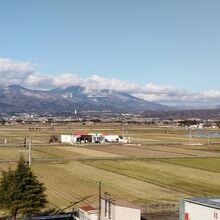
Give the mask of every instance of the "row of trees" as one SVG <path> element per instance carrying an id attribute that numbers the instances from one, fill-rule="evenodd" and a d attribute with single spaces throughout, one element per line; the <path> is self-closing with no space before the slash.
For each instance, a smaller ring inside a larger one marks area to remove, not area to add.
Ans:
<path id="1" fill-rule="evenodd" d="M 47 202 L 44 185 L 39 181 L 30 168 L 27 163 L 22 156 L 21 156 L 19 161 L 15 170 L 13 170 L 9 167 L 8 172 L 5 171 L 2 173 L 2 177 L 0 181 L 0 209 L 6 211 L 8 215 L 13 216 L 11 217 L 15 220 L 18 215 L 23 216 L 27 216 L 29 217 L 40 212 L 41 209 L 44 208 Z"/>

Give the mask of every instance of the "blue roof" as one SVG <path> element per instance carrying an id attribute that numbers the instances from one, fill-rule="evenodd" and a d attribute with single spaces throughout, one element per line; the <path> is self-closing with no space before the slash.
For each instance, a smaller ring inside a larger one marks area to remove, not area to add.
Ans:
<path id="1" fill-rule="evenodd" d="M 185 201 L 201 205 L 214 208 L 219 209 L 220 209 L 220 197 L 216 198 L 194 198 L 184 199 L 184 201 Z"/>

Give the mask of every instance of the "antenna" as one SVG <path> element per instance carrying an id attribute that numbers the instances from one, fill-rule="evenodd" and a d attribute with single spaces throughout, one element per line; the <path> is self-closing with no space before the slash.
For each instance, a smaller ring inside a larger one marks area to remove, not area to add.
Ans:
<path id="1" fill-rule="evenodd" d="M 98 216 L 98 220 L 101 220 L 101 196 L 102 188 L 102 184 L 103 183 L 99 182 L 99 209 Z"/>

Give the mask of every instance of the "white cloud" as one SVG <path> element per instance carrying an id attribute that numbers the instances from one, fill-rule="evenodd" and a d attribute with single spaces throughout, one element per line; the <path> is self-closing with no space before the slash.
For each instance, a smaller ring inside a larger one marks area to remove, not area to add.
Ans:
<path id="1" fill-rule="evenodd" d="M 220 90 L 218 91 L 213 90 L 195 93 L 187 91 L 182 91 L 178 89 L 171 85 L 157 85 L 152 83 L 148 83 L 145 85 L 140 85 L 136 83 L 132 83 L 115 79 L 108 79 L 97 75 L 93 75 L 89 77 L 85 78 L 79 76 L 79 75 L 70 73 L 66 74 L 52 75 L 40 73 L 36 71 L 37 65 L 27 62 L 18 62 L 10 59 L 0 58 L 0 82 L 6 84 L 17 84 L 31 88 L 40 89 L 48 89 L 60 87 L 66 87 L 75 85 L 79 85 L 87 87 L 93 89 L 110 89 L 118 91 L 127 92 L 132 94 L 137 97 L 150 101 L 158 102 L 166 104 L 173 104 L 196 103 L 213 103 L 220 104 Z"/>
<path id="2" fill-rule="evenodd" d="M 33 87 L 41 89 L 48 89 L 60 87 L 66 87 L 70 86 L 79 85 L 83 83 L 79 76 L 78 76 L 74 74 L 67 74 L 55 75 L 55 76 L 38 73 L 34 73 L 29 75 L 28 76 L 23 82 L 22 85 L 30 87 Z"/>
<path id="3" fill-rule="evenodd" d="M 0 61 L 0 77 L 1 83 L 10 84 L 22 84 L 23 82 L 29 75 L 34 74 L 35 70 L 35 65 L 32 64 L 27 62 L 16 62 L 10 59 L 1 58 Z"/>
<path id="4" fill-rule="evenodd" d="M 156 94 L 165 94 L 169 93 L 176 92 L 176 90 L 174 86 L 166 85 L 160 86 L 162 85 L 156 85 L 152 83 L 150 83 L 146 84 L 143 88 L 143 92 L 151 93 Z"/>

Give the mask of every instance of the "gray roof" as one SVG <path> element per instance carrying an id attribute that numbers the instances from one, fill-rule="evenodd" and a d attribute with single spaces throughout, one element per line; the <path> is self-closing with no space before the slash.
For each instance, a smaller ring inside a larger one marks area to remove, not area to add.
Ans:
<path id="1" fill-rule="evenodd" d="M 220 209 L 220 197 L 216 198 L 196 198 L 184 199 L 184 201 L 185 201 L 201 205 L 214 208 L 219 209 Z"/>

